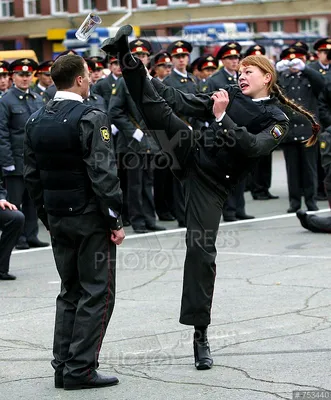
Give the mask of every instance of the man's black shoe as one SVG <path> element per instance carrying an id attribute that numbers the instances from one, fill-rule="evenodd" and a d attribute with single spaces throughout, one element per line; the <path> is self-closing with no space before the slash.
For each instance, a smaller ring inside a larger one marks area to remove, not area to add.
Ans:
<path id="1" fill-rule="evenodd" d="M 0 272 L 0 280 L 16 280 L 16 276 L 13 275 L 8 273 L 4 273 Z"/>
<path id="2" fill-rule="evenodd" d="M 258 193 L 260 194 L 252 194 L 253 199 L 256 200 L 268 200 L 270 199 L 268 195 L 263 193 Z"/>
<path id="3" fill-rule="evenodd" d="M 273 195 L 268 191 L 267 194 L 268 198 L 271 199 L 279 199 L 279 196 Z"/>
<path id="4" fill-rule="evenodd" d="M 31 247 L 35 248 L 42 247 L 46 247 L 50 245 L 49 243 L 40 241 L 38 238 L 33 238 L 29 240 L 27 240 L 28 245 Z"/>
<path id="5" fill-rule="evenodd" d="M 117 32 L 115 36 L 116 37 L 106 39 L 101 45 L 101 49 L 108 54 L 117 57 L 118 53 L 119 53 L 123 56 L 128 53 L 130 53 L 130 51 L 128 43 L 128 38 L 131 34 L 133 29 L 131 25 L 125 25 L 120 28 Z"/>
<path id="6" fill-rule="evenodd" d="M 307 218 L 308 216 L 306 212 L 302 210 L 298 210 L 296 213 L 297 218 L 299 219 L 302 226 L 303 227 L 308 230 Z"/>
<path id="7" fill-rule="evenodd" d="M 223 216 L 223 221 L 226 222 L 231 222 L 239 220 L 234 216 Z"/>
<path id="8" fill-rule="evenodd" d="M 166 230 L 166 228 L 155 224 L 156 225 L 146 225 L 146 228 L 150 231 L 162 231 Z"/>
<path id="9" fill-rule="evenodd" d="M 146 233 L 150 232 L 144 227 L 139 227 L 137 228 L 133 228 L 134 232 L 138 234 Z"/>
<path id="10" fill-rule="evenodd" d="M 176 219 L 169 211 L 168 213 L 160 214 L 158 216 L 160 221 L 174 221 Z"/>
<path id="11" fill-rule="evenodd" d="M 299 207 L 297 208 L 291 207 L 287 210 L 287 213 L 295 213 L 301 208 Z"/>
<path id="12" fill-rule="evenodd" d="M 15 249 L 20 250 L 26 250 L 30 248 L 29 244 L 28 243 L 24 241 L 21 241 L 17 243 L 15 247 Z"/>
<path id="13" fill-rule="evenodd" d="M 79 380 L 69 379 L 64 378 L 63 383 L 64 381 L 64 389 L 66 390 L 70 390 L 89 389 L 116 385 L 120 382 L 119 381 L 117 377 L 109 376 L 105 376 L 100 374 L 95 371 L 94 371 L 93 375 L 88 379 L 88 378 L 82 381 Z"/>
<path id="14" fill-rule="evenodd" d="M 308 211 L 318 211 L 319 209 L 315 204 L 314 206 L 310 206 L 308 207 Z"/>
<path id="15" fill-rule="evenodd" d="M 254 216 L 249 215 L 245 214 L 236 214 L 236 218 L 239 220 L 246 220 L 253 219 L 256 217 Z"/>

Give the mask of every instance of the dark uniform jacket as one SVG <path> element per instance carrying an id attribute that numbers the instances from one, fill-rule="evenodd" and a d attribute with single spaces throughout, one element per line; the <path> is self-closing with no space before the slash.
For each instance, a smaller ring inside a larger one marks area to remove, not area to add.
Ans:
<path id="1" fill-rule="evenodd" d="M 110 99 L 112 95 L 116 94 L 116 88 L 118 80 L 114 78 L 112 74 L 111 74 L 106 77 L 107 78 L 101 79 L 94 85 L 92 90 L 94 94 L 100 95 L 105 100 L 106 106 L 106 110 L 108 110 L 109 104 Z"/>
<path id="2" fill-rule="evenodd" d="M 117 140 L 116 149 L 117 153 L 126 153 L 131 151 L 142 154 L 156 154 L 160 149 L 153 138 L 148 132 L 146 125 L 133 100 L 129 93 L 127 87 L 123 78 L 119 78 L 117 87 L 116 94 L 111 97 L 108 111 L 110 122 L 116 126 L 119 131 Z M 136 129 L 140 129 L 144 132 L 144 136 L 140 142 L 132 137 Z"/>
<path id="3" fill-rule="evenodd" d="M 90 92 L 88 97 L 85 99 L 84 100 L 84 104 L 92 106 L 106 113 L 107 111 L 106 105 L 105 101 L 103 97 L 94 93 Z"/>
<path id="4" fill-rule="evenodd" d="M 296 73 L 284 72 L 279 75 L 279 84 L 283 91 L 286 97 L 293 100 L 300 105 L 312 113 L 318 118 L 318 97 L 324 86 L 324 81 L 321 74 L 307 66 L 302 72 Z M 287 136 L 284 142 L 293 142 L 307 140 L 312 134 L 312 129 L 311 124 L 307 118 L 291 109 L 284 107 L 282 111 L 286 112 L 290 120 L 289 134 Z"/>
<path id="5" fill-rule="evenodd" d="M 308 64 L 309 66 L 309 68 L 314 69 L 314 70 L 319 72 L 320 73 L 324 76 L 326 77 L 327 76 L 329 77 L 331 74 L 331 70 L 330 65 L 327 69 L 323 68 L 319 62 L 320 61 L 315 61 L 313 62 Z"/>
<path id="6" fill-rule="evenodd" d="M 55 84 L 53 84 L 49 86 L 44 93 L 43 98 L 45 103 L 46 103 L 50 100 L 53 99 L 57 90 Z"/>
<path id="7" fill-rule="evenodd" d="M 281 143 L 288 131 L 289 121 L 287 117 L 280 109 L 276 98 L 259 102 L 254 102 L 248 97 L 243 95 L 238 86 L 229 86 L 225 87 L 229 94 L 230 101 L 225 116 L 221 122 L 214 121 L 208 128 L 204 128 L 198 141 L 200 147 L 195 156 L 203 170 L 208 172 L 208 175 L 213 177 L 215 181 L 229 188 L 237 183 L 253 169 L 259 156 L 268 155 Z M 196 96 L 183 93 L 172 88 L 168 88 L 153 78 L 152 83 L 158 92 L 174 110 L 189 115 L 195 115 L 201 118 L 212 119 L 213 102 L 208 94 L 201 94 Z"/>
<path id="8" fill-rule="evenodd" d="M 187 79 L 177 73 L 174 69 L 163 81 L 163 84 L 170 86 L 185 93 L 189 93 L 196 94 L 200 91 L 197 83 L 197 79 L 192 73 L 187 73 Z M 184 122 L 191 125 L 195 129 L 200 129 L 204 125 L 204 121 L 200 121 L 197 119 L 192 117 L 188 118 L 188 116 L 184 114 L 177 114 Z"/>
<path id="9" fill-rule="evenodd" d="M 109 213 L 109 208 L 120 217 L 122 202 L 122 196 L 117 175 L 116 163 L 111 143 L 111 134 L 108 129 L 108 118 L 104 113 L 74 100 L 65 100 L 61 101 L 51 101 L 39 111 L 31 116 L 26 126 L 26 133 L 24 149 L 24 175 L 25 183 L 31 197 L 34 201 L 39 218 L 48 227 L 47 214 L 62 216 L 80 214 L 100 210 L 108 221 L 111 229 L 118 229 L 122 226 L 120 218 L 114 218 Z M 79 107 L 79 114 L 74 110 Z M 63 129 L 58 129 L 61 124 Z"/>
<path id="10" fill-rule="evenodd" d="M 218 91 L 219 89 L 229 85 L 233 85 L 237 84 L 237 79 L 236 79 L 223 68 L 221 68 L 221 69 L 208 78 L 207 82 L 208 88 L 206 91 L 209 92 Z"/>
<path id="11" fill-rule="evenodd" d="M 43 96 L 47 88 L 44 90 L 39 87 L 38 84 L 34 86 L 32 90 L 36 93 L 40 95 L 41 96 Z"/>
<path id="12" fill-rule="evenodd" d="M 1 167 L 15 166 L 15 170 L 10 172 L 3 170 L 3 175 L 23 175 L 23 152 L 24 130 L 25 125 L 30 116 L 43 105 L 42 97 L 30 90 L 26 93 L 15 87 L 11 87 L 4 95 L 0 101 L 0 163 Z"/>
<path id="13" fill-rule="evenodd" d="M 7 195 L 7 192 L 2 185 L 2 182 L 0 178 L 0 200 L 2 200 L 6 199 Z"/>
<path id="14" fill-rule="evenodd" d="M 331 127 L 331 80 L 327 81 L 325 86 L 322 91 L 319 97 L 319 114 L 320 120 L 322 124 L 325 128 Z"/>

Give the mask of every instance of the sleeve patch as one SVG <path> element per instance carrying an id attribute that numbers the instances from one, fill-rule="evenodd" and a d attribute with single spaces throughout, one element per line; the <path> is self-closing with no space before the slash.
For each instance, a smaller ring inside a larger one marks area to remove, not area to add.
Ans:
<path id="1" fill-rule="evenodd" d="M 282 137 L 284 133 L 283 128 L 279 125 L 275 125 L 273 129 L 270 132 L 274 138 L 274 139 L 278 140 Z"/>
<path id="2" fill-rule="evenodd" d="M 110 140 L 110 134 L 108 128 L 109 127 L 103 126 L 100 129 L 100 131 L 101 137 L 104 142 L 109 142 Z"/>
<path id="3" fill-rule="evenodd" d="M 325 141 L 321 141 L 320 143 L 320 147 L 321 149 L 325 149 L 326 147 L 326 142 Z"/>

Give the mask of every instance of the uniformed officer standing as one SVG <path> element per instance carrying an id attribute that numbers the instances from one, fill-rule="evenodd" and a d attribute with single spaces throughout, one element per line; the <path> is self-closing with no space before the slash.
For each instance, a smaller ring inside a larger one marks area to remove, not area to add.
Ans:
<path id="1" fill-rule="evenodd" d="M 222 62 L 223 66 L 221 69 L 210 77 L 207 82 L 208 88 L 208 92 L 218 91 L 220 88 L 224 88 L 228 85 L 237 85 L 238 79 L 238 69 L 240 54 L 242 48 L 238 42 L 231 41 L 222 46 L 215 57 Z M 246 179 L 245 179 L 238 183 L 229 195 L 224 205 L 223 212 L 223 221 L 228 222 L 235 221 L 239 219 L 251 219 L 255 217 L 246 214 L 244 193 L 246 184 Z"/>
<path id="2" fill-rule="evenodd" d="M 147 132 L 146 126 L 129 93 L 123 78 L 119 78 L 116 90 L 116 94 L 110 98 L 108 113 L 111 123 L 115 125 L 119 130 L 117 140 L 118 168 L 121 174 L 123 169 L 127 172 L 127 197 L 125 200 L 125 187 L 124 190 L 124 204 L 127 203 L 127 214 L 124 205 L 123 216 L 128 217 L 133 228 L 136 233 L 146 233 L 149 231 L 154 231 L 165 230 L 165 228 L 156 224 L 155 206 L 153 195 L 153 175 L 152 156 L 157 153 L 159 149 L 154 140 Z M 151 52 L 151 44 L 146 40 L 139 38 L 130 42 L 130 49 L 133 54 L 141 59 L 145 66 L 149 61 L 149 56 Z M 122 186 L 125 181 L 121 181 Z"/>
<path id="3" fill-rule="evenodd" d="M 331 74 L 330 60 L 327 57 L 328 51 L 331 50 L 331 38 L 327 37 L 328 38 L 323 38 L 315 42 L 315 43 L 313 47 L 316 52 L 317 52 L 318 60 L 309 64 L 309 67 L 319 72 L 323 75 L 327 75 Z"/>
<path id="4" fill-rule="evenodd" d="M 40 241 L 37 236 L 38 232 L 38 221 L 36 211 L 32 202 L 26 190 L 23 179 L 23 151 L 24 129 L 25 124 L 31 114 L 40 108 L 43 104 L 41 96 L 40 96 L 29 89 L 32 81 L 32 72 L 37 69 L 38 65 L 34 60 L 26 58 L 16 60 L 10 64 L 10 69 L 15 86 L 10 88 L 3 96 L 0 101 L 0 164 L 2 168 L 5 184 L 8 194 L 8 201 L 14 204 L 19 210 L 22 206 L 22 211 L 25 216 L 25 222 L 24 231 L 16 246 L 17 249 L 27 249 L 30 247 L 41 247 L 48 246 L 48 243 Z"/>
<path id="5" fill-rule="evenodd" d="M 35 75 L 38 79 L 38 80 L 37 84 L 33 87 L 33 91 L 37 93 L 42 96 L 43 96 L 47 88 L 53 84 L 50 72 L 50 69 L 53 64 L 53 60 L 49 60 L 43 62 L 39 64 L 37 70 L 35 71 Z"/>
<path id="6" fill-rule="evenodd" d="M 6 190 L 2 187 L 2 183 L 0 178 L 0 229 L 2 232 L 0 239 L 0 280 L 16 280 L 15 276 L 9 273 L 9 265 L 11 253 L 22 231 L 24 224 L 24 214 L 17 210 L 17 207 L 6 200 Z"/>
<path id="7" fill-rule="evenodd" d="M 107 112 L 105 101 L 102 96 L 93 93 L 93 86 L 94 85 L 90 84 L 89 92 L 87 98 L 84 99 L 84 104 L 92 106 L 104 112 Z M 85 59 L 86 62 L 88 66 L 88 70 L 90 75 L 91 76 L 95 70 L 96 66 L 96 63 L 90 59 Z"/>
<path id="8" fill-rule="evenodd" d="M 289 213 L 295 212 L 301 208 L 301 198 L 303 193 L 306 205 L 309 211 L 319 210 L 316 203 L 317 187 L 317 165 L 318 149 L 317 145 L 306 147 L 303 141 L 309 138 L 312 132 L 311 126 L 307 119 L 300 114 L 293 111 L 290 116 L 290 126 L 289 133 L 282 145 L 286 164 L 289 196 Z M 307 51 L 303 48 L 293 46 L 283 50 L 280 56 L 281 60 L 277 65 L 278 70 L 284 66 L 285 70 L 279 74 L 279 83 L 288 97 L 293 99 L 307 110 L 318 116 L 318 97 L 324 86 L 324 81 L 322 75 L 315 70 L 305 65 Z"/>
<path id="9" fill-rule="evenodd" d="M 4 61 L 0 61 L 0 99 L 4 93 L 9 89 L 10 85 L 10 78 L 9 71 L 10 65 L 8 62 Z"/>
<path id="10" fill-rule="evenodd" d="M 254 170 L 252 173 L 252 176 L 250 184 L 250 188 L 252 196 L 254 200 L 263 200 L 278 199 L 280 196 L 275 196 L 271 194 L 269 190 L 271 185 L 272 173 L 272 152 L 271 154 L 260 157 Z M 254 44 L 247 49 L 244 56 L 246 57 L 252 55 L 266 55 L 266 50 L 264 46 L 258 44 Z"/>
<path id="11" fill-rule="evenodd" d="M 54 63 L 51 70 L 52 77 L 58 90 L 53 100 L 31 116 L 26 126 L 24 153 L 24 177 L 30 196 L 34 200 L 38 213 L 46 228 L 50 230 L 55 261 L 61 280 L 61 291 L 57 298 L 52 365 L 55 370 L 55 387 L 69 390 L 110 386 L 118 383 L 118 378 L 103 376 L 96 372 L 101 345 L 114 307 L 115 287 L 116 245 L 120 245 L 124 238 L 120 217 L 122 200 L 108 125 L 107 115 L 95 108 L 83 104 L 83 98 L 88 97 L 89 85 L 89 74 L 87 65 L 82 57 L 75 55 L 67 55 L 58 58 Z"/>
<path id="12" fill-rule="evenodd" d="M 173 67 L 169 53 L 164 51 L 155 55 L 153 65 L 155 73 L 155 78 L 156 78 L 162 82 L 171 72 Z"/>
<path id="13" fill-rule="evenodd" d="M 163 81 L 164 84 L 180 90 L 185 93 L 190 93 L 194 94 L 198 93 L 198 87 L 195 78 L 191 73 L 187 72 L 187 68 L 189 63 L 189 55 L 192 50 L 192 45 L 186 41 L 181 40 L 172 43 L 168 46 L 167 51 L 171 56 L 173 67 L 172 71 Z M 174 209 L 175 216 L 178 222 L 178 227 L 185 227 L 185 202 L 182 184 L 177 179 L 173 179 L 173 187 Z M 189 118 L 184 115 L 178 115 L 186 124 L 191 126 L 194 129 L 199 129 L 205 123 L 194 118 Z"/>
<path id="14" fill-rule="evenodd" d="M 99 56 L 94 56 L 96 57 L 90 57 L 89 60 L 93 61 L 95 64 L 95 69 L 91 74 L 91 83 L 94 84 L 98 82 L 99 80 L 104 78 L 104 73 L 103 71 L 105 67 L 106 69 L 107 61 L 103 57 Z"/>
<path id="15" fill-rule="evenodd" d="M 215 72 L 218 68 L 218 60 L 210 54 L 203 57 L 200 57 L 199 61 L 197 65 L 197 70 L 199 71 L 200 75 L 200 80 L 198 84 L 198 90 L 203 93 L 208 91 L 208 86 L 207 79 L 215 73 Z"/>

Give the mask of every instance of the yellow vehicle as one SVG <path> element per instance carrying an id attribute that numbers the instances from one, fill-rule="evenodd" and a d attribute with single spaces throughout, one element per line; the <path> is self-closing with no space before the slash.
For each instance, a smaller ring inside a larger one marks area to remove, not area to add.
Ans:
<path id="1" fill-rule="evenodd" d="M 38 63 L 39 65 L 39 63 L 38 59 L 34 50 L 7 50 L 5 51 L 0 51 L 0 60 L 4 60 L 11 63 L 13 61 L 17 59 L 24 58 L 28 58 L 32 59 Z"/>

